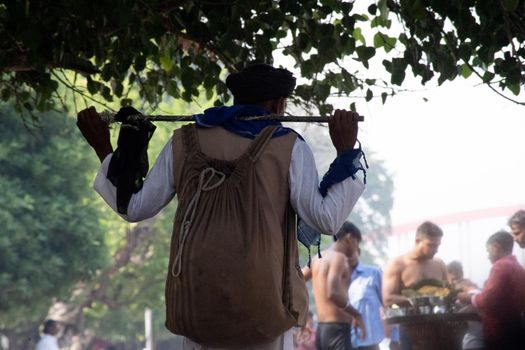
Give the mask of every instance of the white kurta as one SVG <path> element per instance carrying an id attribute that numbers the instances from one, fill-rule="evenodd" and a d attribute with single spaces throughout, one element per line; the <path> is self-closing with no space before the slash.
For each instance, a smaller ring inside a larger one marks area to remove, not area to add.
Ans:
<path id="1" fill-rule="evenodd" d="M 352 209 L 364 190 L 364 185 L 360 179 L 349 178 L 329 188 L 327 195 L 323 198 L 319 192 L 319 177 L 312 152 L 308 145 L 301 139 L 297 139 L 293 148 L 289 171 L 289 179 L 291 204 L 300 218 L 313 228 L 325 234 L 335 234 L 349 215 Z M 132 222 L 140 221 L 155 216 L 176 195 L 173 173 L 173 163 L 172 142 L 170 138 L 158 157 L 155 163 L 149 172 L 140 191 L 132 195 L 128 208 L 127 215 L 118 214 L 126 220 Z M 118 213 L 116 202 L 116 187 L 108 180 L 106 176 L 112 154 L 104 158 L 94 183 L 94 188 L 114 211 Z"/>
<path id="2" fill-rule="evenodd" d="M 37 344 L 35 350 L 59 350 L 58 342 L 57 337 L 49 334 L 43 334 L 41 338 Z"/>

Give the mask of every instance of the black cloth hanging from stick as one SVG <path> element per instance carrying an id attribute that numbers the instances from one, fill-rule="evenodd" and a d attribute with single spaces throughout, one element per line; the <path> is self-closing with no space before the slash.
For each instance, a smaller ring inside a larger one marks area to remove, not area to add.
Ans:
<path id="1" fill-rule="evenodd" d="M 127 214 L 128 205 L 132 195 L 141 189 L 145 178 L 149 169 L 149 165 L 147 151 L 149 142 L 156 128 L 152 122 L 142 118 L 132 117 L 132 115 L 140 115 L 140 112 L 131 107 L 122 107 L 115 116 L 115 120 L 122 123 L 118 139 L 118 144 L 110 162 L 108 170 L 107 177 L 110 181 L 117 189 L 116 195 L 118 212 L 122 214 Z"/>

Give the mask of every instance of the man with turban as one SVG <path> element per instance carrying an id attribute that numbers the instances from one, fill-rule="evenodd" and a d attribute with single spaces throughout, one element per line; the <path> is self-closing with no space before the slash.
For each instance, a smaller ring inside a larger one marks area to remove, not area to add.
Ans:
<path id="1" fill-rule="evenodd" d="M 261 231 L 263 238 L 257 249 L 279 244 L 270 262 L 257 260 L 248 271 L 262 278 L 265 269 L 276 260 L 282 267 L 282 237 L 287 234 L 279 225 L 265 226 L 267 222 L 285 223 L 290 208 L 310 227 L 326 234 L 335 234 L 348 216 L 364 189 L 364 184 L 355 174 L 363 169 L 360 163 L 361 149 L 356 149 L 358 113 L 336 109 L 329 125 L 330 136 L 338 155 L 320 184 L 312 152 L 306 142 L 294 131 L 281 125 L 279 121 L 243 120 L 237 117 L 272 114 L 283 115 L 287 99 L 293 92 L 295 80 L 291 72 L 264 64 L 255 64 L 228 76 L 225 83 L 234 96 L 234 105 L 211 108 L 196 116 L 196 124 L 175 130 L 144 180 L 147 164 L 142 157 L 136 154 L 131 157 L 129 153 L 143 153 L 152 132 L 152 127 L 143 127 L 144 132 L 135 138 L 122 135 L 140 128 L 121 128 L 118 147 L 114 152 L 110 141 L 108 127 L 92 106 L 79 113 L 77 125 L 88 142 L 94 149 L 102 163 L 94 185 L 95 189 L 113 210 L 131 223 L 153 217 L 176 195 L 179 203 L 175 221 L 173 239 L 178 248 L 190 243 L 200 230 L 210 230 L 225 241 L 232 240 L 229 226 L 242 225 L 259 218 L 250 228 Z M 229 339 L 231 346 L 212 337 L 214 333 L 218 338 L 229 325 L 213 327 L 195 320 L 190 325 L 203 328 L 212 335 L 202 341 L 179 330 L 179 325 L 171 321 L 171 308 L 167 305 L 167 327 L 175 333 L 184 335 L 183 349 L 247 348 L 264 350 L 292 349 L 292 326 L 304 325 L 308 310 L 306 290 L 300 269 L 293 265 L 292 282 L 286 279 L 277 286 L 266 285 L 260 290 L 259 298 L 276 295 L 280 304 L 286 299 L 292 307 L 286 315 L 291 321 L 284 327 L 277 327 L 272 339 L 260 340 L 242 338 L 253 330 L 255 335 L 265 325 L 275 322 L 262 305 L 260 312 L 241 321 L 232 318 L 235 327 L 247 330 L 238 334 L 243 340 Z M 213 215 L 215 211 L 223 210 L 224 220 L 208 225 L 202 217 L 197 217 L 200 209 L 216 190 L 215 200 L 220 202 L 227 194 L 233 176 L 238 176 L 236 170 L 231 173 L 226 168 L 252 149 L 265 134 L 267 141 L 252 159 L 255 191 L 246 192 L 240 200 L 243 214 L 227 212 L 239 203 L 232 203 L 231 207 L 206 206 L 207 210 L 203 215 Z M 172 302 L 168 296 L 168 290 L 185 278 L 192 264 L 185 264 L 189 247 L 183 253 L 170 260 L 170 269 L 167 284 L 167 304 Z M 186 190 L 186 175 L 200 158 L 205 160 L 205 167 L 195 181 L 199 181 L 196 192 Z M 214 251 L 212 255 L 218 265 L 222 259 L 241 259 L 245 257 L 233 251 Z M 221 307 L 236 308 L 237 299 L 224 297 L 224 305 L 210 305 L 210 314 Z M 219 287 L 201 288 L 197 286 L 189 293 L 205 293 L 207 288 L 217 295 L 230 292 Z M 197 213 L 193 219 L 192 210 L 186 210 L 183 223 L 177 220 L 183 209 L 196 202 Z M 301 285 L 291 293 L 284 292 L 285 284 L 300 280 Z M 220 271 L 224 279 L 239 279 L 235 271 Z M 172 303 L 180 302 L 190 313 L 193 304 L 179 299 Z M 294 259 L 297 259 L 297 242 L 293 225 Z M 245 288 L 246 293 L 254 293 L 253 286 L 239 285 L 231 287 Z M 194 134 L 192 147 L 188 147 L 187 133 Z M 248 230 L 244 236 L 256 239 Z M 228 242 L 235 246 L 239 242 Z"/>

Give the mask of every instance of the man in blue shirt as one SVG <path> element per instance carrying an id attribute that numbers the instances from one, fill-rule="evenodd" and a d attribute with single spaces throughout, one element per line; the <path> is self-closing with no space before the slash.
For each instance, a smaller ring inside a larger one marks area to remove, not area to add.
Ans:
<path id="1" fill-rule="evenodd" d="M 361 313 L 366 332 L 364 339 L 362 339 L 359 330 L 353 328 L 351 341 L 353 349 L 370 350 L 379 350 L 379 345 L 385 337 L 381 315 L 382 301 L 381 293 L 382 289 L 382 273 L 380 269 L 376 267 L 362 264 L 359 260 L 360 249 L 358 248 L 350 261 L 352 269 L 351 282 L 349 289 L 349 299 L 353 307 Z M 346 222 L 343 226 L 350 234 L 355 241 L 356 245 L 359 245 L 362 239 L 360 231 L 353 223 Z"/>

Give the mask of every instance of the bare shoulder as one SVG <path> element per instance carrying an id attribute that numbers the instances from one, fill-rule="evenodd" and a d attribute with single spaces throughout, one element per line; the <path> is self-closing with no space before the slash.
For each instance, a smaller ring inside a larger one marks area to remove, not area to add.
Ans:
<path id="1" fill-rule="evenodd" d="M 441 267 L 446 269 L 446 265 L 444 261 L 441 258 L 435 257 L 431 260 L 433 260 L 434 264 Z"/>
<path id="2" fill-rule="evenodd" d="M 318 269 L 322 267 L 328 266 L 331 262 L 333 257 L 330 251 L 324 250 L 326 251 L 321 251 L 320 257 L 315 257 L 312 259 L 311 266 L 312 270 Z"/>
<path id="3" fill-rule="evenodd" d="M 328 251 L 321 252 L 321 258 L 317 258 L 320 263 L 325 264 L 331 266 L 342 264 L 346 261 L 347 257 L 343 254 L 332 250 L 328 250 Z"/>
<path id="4" fill-rule="evenodd" d="M 433 259 L 436 263 L 440 264 L 445 265 L 444 261 L 440 258 L 438 257 L 434 257 Z"/>
<path id="5" fill-rule="evenodd" d="M 404 268 L 405 264 L 404 259 L 405 261 L 404 256 L 398 256 L 388 261 L 384 271 L 385 274 L 394 273 L 401 271 Z"/>

